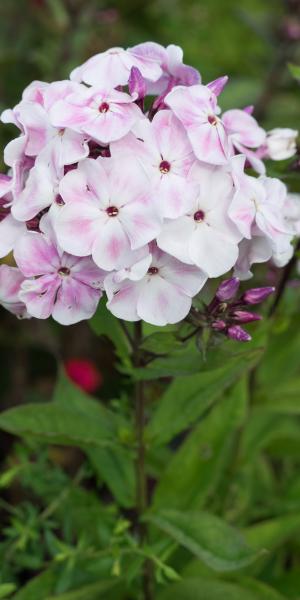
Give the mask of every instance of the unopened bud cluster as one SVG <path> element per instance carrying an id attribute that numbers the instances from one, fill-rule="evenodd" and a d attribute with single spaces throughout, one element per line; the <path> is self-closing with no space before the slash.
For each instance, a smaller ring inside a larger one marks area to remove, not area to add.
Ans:
<path id="1" fill-rule="evenodd" d="M 261 315 L 249 311 L 250 306 L 262 303 L 265 300 L 274 292 L 275 287 L 269 287 L 253 288 L 246 291 L 239 298 L 235 298 L 239 290 L 240 282 L 238 278 L 234 277 L 224 281 L 220 284 L 214 297 L 207 310 L 207 316 L 212 328 L 216 331 L 224 334 L 228 337 L 237 341 L 245 342 L 251 340 L 251 336 L 241 325 L 247 324 L 256 321 L 261 320 Z"/>

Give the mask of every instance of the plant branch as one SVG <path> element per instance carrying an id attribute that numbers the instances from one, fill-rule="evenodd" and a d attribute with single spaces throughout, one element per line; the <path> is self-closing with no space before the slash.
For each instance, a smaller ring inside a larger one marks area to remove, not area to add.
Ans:
<path id="1" fill-rule="evenodd" d="M 146 417 L 145 410 L 145 381 L 137 381 L 135 384 L 135 423 L 137 450 L 136 453 L 136 508 L 137 518 L 136 529 L 140 547 L 147 541 L 147 524 L 141 520 L 148 504 L 147 481 L 145 466 L 146 451 L 144 437 L 144 430 Z M 144 600 L 153 600 L 152 587 L 152 565 L 150 559 L 146 559 L 143 566 L 143 588 Z M 135 368 L 139 368 L 142 364 L 140 352 L 140 347 L 142 339 L 142 326 L 141 322 L 135 323 L 133 346 L 133 361 Z"/>

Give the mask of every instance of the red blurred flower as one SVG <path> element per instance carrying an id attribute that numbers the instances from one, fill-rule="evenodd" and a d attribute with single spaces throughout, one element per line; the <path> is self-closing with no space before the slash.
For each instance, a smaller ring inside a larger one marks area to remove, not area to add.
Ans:
<path id="1" fill-rule="evenodd" d="M 76 385 L 86 392 L 91 393 L 97 390 L 101 386 L 103 379 L 101 372 L 97 368 L 95 364 L 91 361 L 87 359 L 77 358 L 69 358 L 64 364 L 66 372 L 69 377 Z"/>

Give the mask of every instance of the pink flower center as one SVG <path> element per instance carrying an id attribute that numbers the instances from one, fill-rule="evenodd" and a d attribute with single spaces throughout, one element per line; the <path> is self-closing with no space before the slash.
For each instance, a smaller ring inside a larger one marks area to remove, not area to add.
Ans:
<path id="1" fill-rule="evenodd" d="M 70 269 L 67 267 L 62 267 L 58 270 L 58 274 L 63 277 L 69 276 L 70 274 Z"/>
<path id="2" fill-rule="evenodd" d="M 159 166 L 160 171 L 161 173 L 166 174 L 170 171 L 171 167 L 170 163 L 168 161 L 164 160 L 162 160 Z"/>
<path id="3" fill-rule="evenodd" d="M 148 272 L 148 274 L 153 275 L 154 275 L 158 274 L 159 270 L 157 267 L 151 266 L 153 267 L 149 267 Z"/>
<path id="4" fill-rule="evenodd" d="M 106 210 L 107 215 L 110 217 L 116 217 L 118 215 L 119 211 L 119 209 L 117 207 L 113 206 L 109 206 Z"/>
<path id="5" fill-rule="evenodd" d="M 214 115 L 208 115 L 208 122 L 212 125 L 216 126 L 218 122 L 218 120 L 216 116 Z"/>
<path id="6" fill-rule="evenodd" d="M 109 104 L 106 102 L 102 102 L 100 106 L 99 107 L 99 111 L 100 113 L 104 113 L 108 112 L 109 108 Z"/>
<path id="7" fill-rule="evenodd" d="M 194 213 L 194 220 L 197 222 L 203 221 L 205 216 L 205 213 L 201 210 L 199 210 Z"/>

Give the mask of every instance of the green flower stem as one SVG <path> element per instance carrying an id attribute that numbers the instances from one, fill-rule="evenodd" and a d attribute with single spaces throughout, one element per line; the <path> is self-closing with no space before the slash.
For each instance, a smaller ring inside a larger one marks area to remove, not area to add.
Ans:
<path id="1" fill-rule="evenodd" d="M 137 516 L 136 529 L 139 545 L 142 547 L 147 541 L 147 524 L 141 520 L 148 505 L 147 477 L 145 467 L 145 463 L 146 451 L 144 437 L 144 430 L 146 418 L 145 409 L 145 382 L 139 381 L 135 383 L 135 420 L 136 442 L 136 510 Z M 146 559 L 143 566 L 143 590 L 144 600 L 153 600 L 153 595 L 152 591 L 153 587 L 152 568 L 152 564 L 150 560 Z M 134 366 L 138 369 L 141 365 L 140 347 L 142 339 L 142 322 L 136 322 L 134 330 L 133 359 Z"/>

